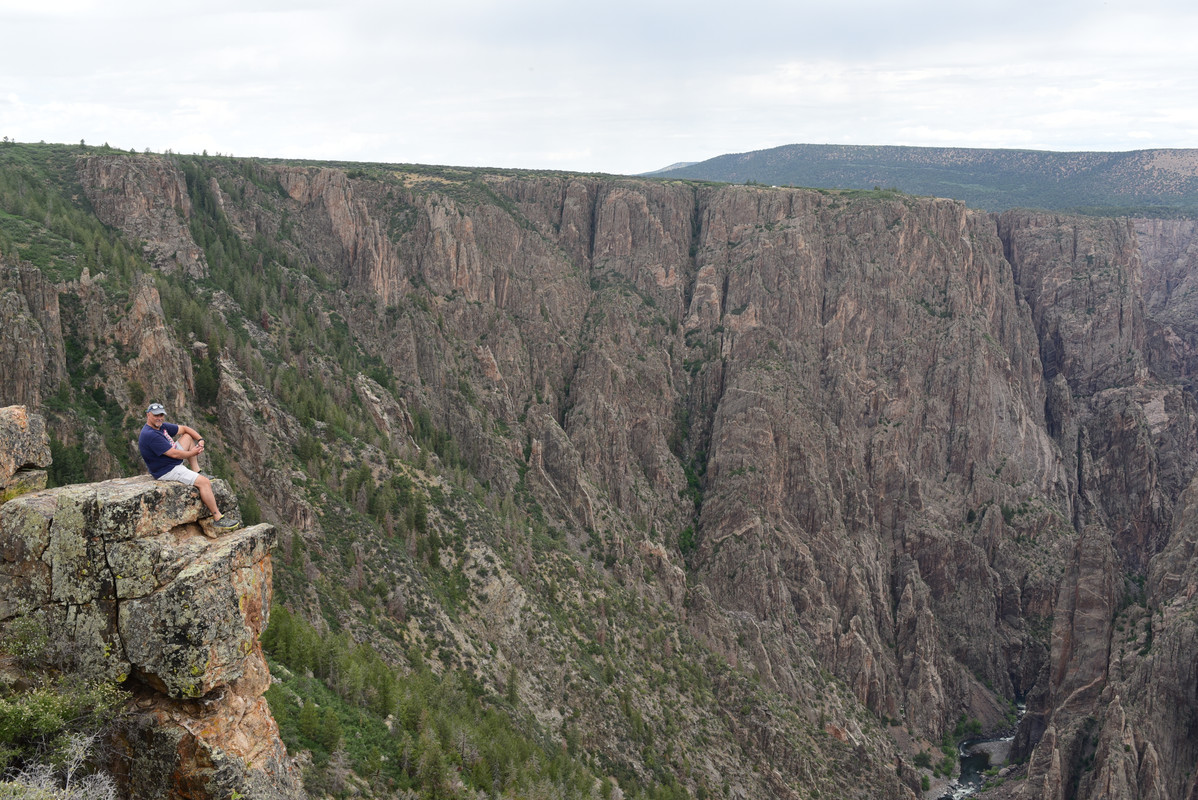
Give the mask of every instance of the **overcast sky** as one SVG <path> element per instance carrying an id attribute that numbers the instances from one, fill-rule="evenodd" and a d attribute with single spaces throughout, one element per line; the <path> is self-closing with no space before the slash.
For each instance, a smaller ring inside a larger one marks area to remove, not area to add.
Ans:
<path id="1" fill-rule="evenodd" d="M 109 143 L 116 147 L 257 156 L 640 173 L 674 163 L 795 143 L 886 144 L 1085 150 L 1198 147 L 1198 5 L 1189 0 L 1048 0 L 883 2 L 879 0 L 605 1 L 499 0 L 313 0 L 186 3 L 73 0 L 0 0 L 0 134 L 21 141 Z"/>

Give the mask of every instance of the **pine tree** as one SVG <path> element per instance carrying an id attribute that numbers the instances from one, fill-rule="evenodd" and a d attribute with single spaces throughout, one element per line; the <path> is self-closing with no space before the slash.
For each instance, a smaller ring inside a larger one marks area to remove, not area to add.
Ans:
<path id="1" fill-rule="evenodd" d="M 326 708 L 320 718 L 317 740 L 327 749 L 331 752 L 337 749 L 341 741 L 342 733 L 341 723 L 335 711 L 330 708 Z"/>
<path id="2" fill-rule="evenodd" d="M 305 738 L 312 741 L 317 741 L 321 725 L 321 718 L 314 702 L 310 700 L 305 702 L 299 716 L 299 727 L 301 735 Z"/>

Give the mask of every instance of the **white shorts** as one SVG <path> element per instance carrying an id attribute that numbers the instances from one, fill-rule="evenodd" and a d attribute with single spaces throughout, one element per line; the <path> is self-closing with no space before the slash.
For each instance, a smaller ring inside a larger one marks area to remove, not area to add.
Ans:
<path id="1" fill-rule="evenodd" d="M 191 470 L 183 464 L 179 464 L 157 479 L 161 481 L 170 481 L 182 483 L 188 485 L 194 485 L 200 473 Z"/>

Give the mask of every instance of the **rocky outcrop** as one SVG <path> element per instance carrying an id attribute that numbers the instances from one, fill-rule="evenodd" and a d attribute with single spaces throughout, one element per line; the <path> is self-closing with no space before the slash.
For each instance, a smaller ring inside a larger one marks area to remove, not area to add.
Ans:
<path id="1" fill-rule="evenodd" d="M 47 479 L 45 469 L 52 461 L 44 421 L 39 414 L 29 414 L 25 406 L 9 406 L 0 408 L 0 504 L 27 492 L 45 489 Z"/>
<path id="2" fill-rule="evenodd" d="M 184 177 L 172 160 L 162 157 L 130 159 L 122 155 L 100 155 L 80 158 L 79 175 L 88 197 L 100 220 L 109 225 L 127 231 L 142 242 L 147 259 L 159 269 L 168 272 L 180 270 L 194 277 L 206 276 L 208 268 L 204 254 L 192 239 L 188 224 L 191 214 L 191 202 Z"/>
<path id="3" fill-rule="evenodd" d="M 300 235 L 312 251 L 320 253 L 319 262 L 333 264 L 377 288 L 384 303 L 392 303 L 398 298 L 407 277 L 396 255 L 394 246 L 380 220 L 371 216 L 364 200 L 358 196 L 354 186 L 343 171 L 330 169 L 315 170 L 285 168 L 276 172 L 279 185 L 298 205 Z"/>
<path id="4" fill-rule="evenodd" d="M 376 382 L 364 375 L 358 375 L 355 384 L 355 390 L 376 428 L 385 435 L 394 452 L 410 457 L 413 448 L 411 438 L 414 427 L 411 416 L 406 408 Z"/>
<path id="5" fill-rule="evenodd" d="M 0 255 L 0 405 L 18 404 L 37 409 L 45 398 L 53 393 L 65 376 L 66 364 L 60 324 L 58 290 L 47 281 L 39 270 L 26 265 L 12 265 Z"/>
<path id="6" fill-rule="evenodd" d="M 270 680 L 258 638 L 267 621 L 271 600 L 271 549 L 276 541 L 273 527 L 260 525 L 218 537 L 194 489 L 141 476 L 25 494 L 0 506 L 0 629 L 21 616 L 40 619 L 56 646 L 51 658 L 59 668 L 125 685 L 131 691 L 131 723 L 117 735 L 125 756 L 116 768 L 130 798 L 224 798 L 235 790 L 250 797 L 298 797 L 303 795 L 263 696 Z M 213 482 L 223 507 L 234 503 L 222 481 Z"/>
<path id="7" fill-rule="evenodd" d="M 172 418 L 188 407 L 189 399 L 194 393 L 194 377 L 191 359 L 185 348 L 176 341 L 167 325 L 158 290 L 147 276 L 141 276 L 135 283 L 128 309 L 106 333 L 116 347 L 125 353 L 134 354 L 128 359 L 110 359 L 110 374 L 128 376 L 126 381 L 111 380 L 106 384 L 109 394 L 122 399 L 128 395 L 127 382 L 135 381 L 142 386 L 147 398 L 165 404 Z"/>

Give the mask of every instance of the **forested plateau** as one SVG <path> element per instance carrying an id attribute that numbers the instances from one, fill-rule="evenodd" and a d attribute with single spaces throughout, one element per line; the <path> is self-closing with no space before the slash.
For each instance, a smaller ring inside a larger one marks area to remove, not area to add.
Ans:
<path id="1" fill-rule="evenodd" d="M 909 193 L 959 199 L 972 207 L 998 212 L 1021 206 L 1092 215 L 1192 218 L 1198 213 L 1198 150 L 1178 148 L 1111 152 L 1079 151 L 1069 152 L 984 148 L 793 144 L 753 152 L 723 155 L 703 161 L 670 166 L 650 175 L 666 178 L 856 189 L 892 187 Z"/>
<path id="2" fill-rule="evenodd" d="M 142 471 L 134 440 L 150 400 L 206 435 L 205 467 L 232 487 L 245 522 L 277 527 L 272 620 L 262 637 L 273 677 L 269 705 L 311 797 L 910 798 L 953 770 L 960 737 L 1014 732 L 1013 766 L 984 796 L 1034 798 L 1198 798 L 1198 406 L 1198 230 L 1193 220 L 1084 217 L 1017 209 L 998 214 L 892 191 L 831 191 L 555 173 L 126 153 L 99 147 L 0 145 L 0 406 L 19 404 L 45 417 L 58 485 L 130 476 Z"/>

